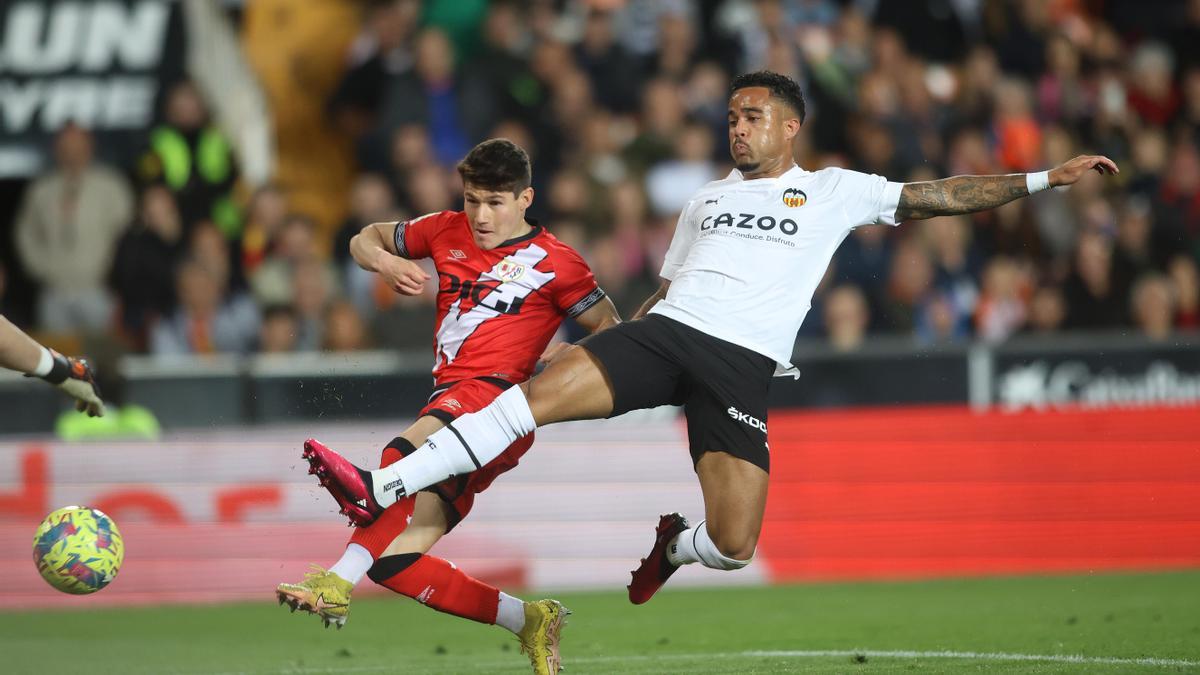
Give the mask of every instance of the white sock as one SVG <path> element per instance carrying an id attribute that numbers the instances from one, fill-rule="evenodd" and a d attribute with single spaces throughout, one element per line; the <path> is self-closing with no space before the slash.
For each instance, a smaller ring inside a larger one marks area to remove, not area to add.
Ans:
<path id="1" fill-rule="evenodd" d="M 515 634 L 519 633 L 524 627 L 525 623 L 524 602 L 503 592 L 499 592 L 499 604 L 497 613 L 496 624 L 505 628 Z"/>
<path id="2" fill-rule="evenodd" d="M 449 425 L 433 434 L 413 453 L 387 467 L 371 472 L 374 498 L 385 509 L 404 495 L 414 494 L 422 489 L 450 477 L 472 472 L 490 462 L 516 440 L 534 431 L 537 426 L 521 387 L 513 386 L 501 394 L 490 404 L 477 412 L 462 415 Z"/>
<path id="3" fill-rule="evenodd" d="M 328 570 L 356 586 L 375 562 L 369 551 L 357 543 L 349 543 L 341 558 Z"/>
<path id="4" fill-rule="evenodd" d="M 750 560 L 738 560 L 724 556 L 719 550 L 711 539 L 706 527 L 706 521 L 702 521 L 694 527 L 681 532 L 671 543 L 667 548 L 667 555 L 668 561 L 677 566 L 698 562 L 707 567 L 720 570 L 730 570 L 739 569 L 749 564 Z"/>

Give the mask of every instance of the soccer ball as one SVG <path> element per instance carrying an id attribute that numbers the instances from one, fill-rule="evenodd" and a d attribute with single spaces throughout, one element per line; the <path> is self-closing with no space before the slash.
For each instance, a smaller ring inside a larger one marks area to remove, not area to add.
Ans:
<path id="1" fill-rule="evenodd" d="M 115 577 L 123 561 L 124 547 L 120 533 L 113 520 L 99 510 L 81 506 L 67 506 L 51 513 L 42 521 L 34 536 L 33 557 L 39 573 L 53 587 L 62 592 L 79 595 L 93 593 L 107 586 Z"/>

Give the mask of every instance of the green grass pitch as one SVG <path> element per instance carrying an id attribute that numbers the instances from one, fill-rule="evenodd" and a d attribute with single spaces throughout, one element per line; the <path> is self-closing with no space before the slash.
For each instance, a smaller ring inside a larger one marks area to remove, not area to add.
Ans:
<path id="1" fill-rule="evenodd" d="M 559 598 L 575 611 L 565 631 L 563 649 L 567 673 L 860 673 L 909 672 L 1090 673 L 1200 672 L 1200 571 L 1166 573 L 948 580 L 927 582 L 832 584 L 693 590 L 668 587 L 645 606 L 631 606 L 620 592 L 560 594 Z M 200 607 L 166 607 L 0 614 L 0 671 L 11 674 L 84 673 L 208 674 L 261 673 L 522 673 L 529 669 L 513 638 L 501 629 L 444 616 L 401 597 L 356 600 L 345 630 L 323 629 L 317 618 L 277 606 L 266 588 L 263 603 Z"/>

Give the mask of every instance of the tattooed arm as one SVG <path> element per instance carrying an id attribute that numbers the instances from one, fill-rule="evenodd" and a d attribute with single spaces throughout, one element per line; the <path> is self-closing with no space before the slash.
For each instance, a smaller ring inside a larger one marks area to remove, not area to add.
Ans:
<path id="1" fill-rule="evenodd" d="M 964 214 L 994 208 L 1029 194 L 1025 174 L 979 176 L 957 176 L 940 180 L 910 183 L 903 186 L 896 214 L 896 221 L 923 219 L 944 215 Z M 1089 170 L 1112 174 L 1118 173 L 1119 169 L 1110 159 L 1100 156 L 1079 156 L 1049 171 L 1049 183 L 1051 187 L 1074 184 Z"/>

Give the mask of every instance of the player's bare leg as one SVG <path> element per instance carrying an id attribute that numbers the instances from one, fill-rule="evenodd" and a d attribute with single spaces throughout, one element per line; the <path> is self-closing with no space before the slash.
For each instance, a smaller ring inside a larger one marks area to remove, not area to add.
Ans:
<path id="1" fill-rule="evenodd" d="M 562 421 L 608 417 L 613 408 L 613 393 L 603 369 L 586 349 L 576 346 L 560 355 L 539 375 L 518 387 L 509 389 L 480 411 L 463 415 L 446 428 L 414 442 L 423 442 L 414 453 L 390 466 L 374 471 L 360 469 L 333 450 L 312 439 L 306 441 L 303 456 L 310 464 L 310 470 L 337 501 L 343 514 L 359 527 L 369 525 L 389 506 L 401 498 L 454 475 L 469 473 L 490 462 L 515 440 L 533 431 L 536 427 Z"/>
<path id="2" fill-rule="evenodd" d="M 769 474 L 758 465 L 724 452 L 708 452 L 703 455 L 696 466 L 705 505 L 705 528 L 717 551 L 726 558 L 748 562 L 753 556 L 762 525 L 768 490 Z"/>
<path id="3" fill-rule="evenodd" d="M 648 600 L 683 563 L 699 562 L 708 567 L 725 570 L 739 569 L 749 563 L 753 555 L 761 528 L 765 509 L 768 481 L 768 473 L 752 463 L 723 452 L 706 452 L 696 466 L 705 504 L 705 520 L 692 527 L 682 515 L 675 513 L 662 516 L 655 534 L 655 541 L 650 553 L 632 574 L 632 581 L 628 588 L 630 601 L 640 605 Z"/>

